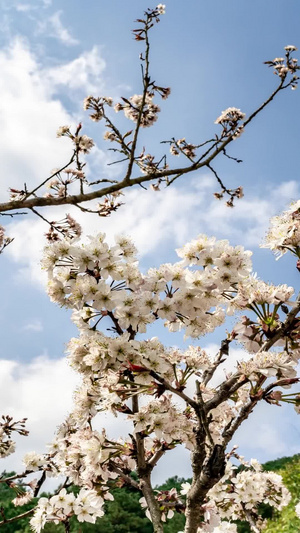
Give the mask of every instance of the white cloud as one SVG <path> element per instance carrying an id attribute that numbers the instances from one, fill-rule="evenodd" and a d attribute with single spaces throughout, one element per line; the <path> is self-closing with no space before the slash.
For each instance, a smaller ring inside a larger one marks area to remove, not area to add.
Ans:
<path id="1" fill-rule="evenodd" d="M 8 187 L 23 188 L 25 181 L 30 186 L 34 186 L 48 175 L 53 167 L 64 163 L 69 156 L 71 147 L 62 139 L 56 139 L 56 132 L 59 125 L 72 122 L 72 117 L 65 110 L 59 101 L 53 99 L 46 82 L 41 75 L 37 61 L 28 48 L 24 41 L 16 39 L 10 48 L 0 51 L 0 67 L 1 71 L 0 88 L 0 126 L 5 135 L 2 140 L 1 149 L 2 176 L 1 185 L 2 195 Z"/>
<path id="2" fill-rule="evenodd" d="M 40 332 L 44 329 L 42 324 L 40 320 L 39 319 L 35 319 L 30 322 L 26 323 L 22 328 L 23 331 L 29 331 Z"/>
<path id="3" fill-rule="evenodd" d="M 34 450 L 41 454 L 47 452 L 46 444 L 52 441 L 57 427 L 73 409 L 73 392 L 80 383 L 80 376 L 73 371 L 64 359 L 51 359 L 46 354 L 33 360 L 28 365 L 12 361 L 0 360 L 0 403 L 3 407 L 3 414 L 8 414 L 18 420 L 27 417 L 26 427 L 30 432 L 28 437 L 13 436 L 17 443 L 17 452 L 2 461 L 1 470 L 21 470 L 22 457 L 26 452 Z M 109 436 L 117 438 L 128 433 L 128 423 L 122 414 L 117 420 L 112 414 L 100 414 L 95 421 L 94 428 L 100 430 L 105 427 Z"/>
<path id="4" fill-rule="evenodd" d="M 32 5 L 28 4 L 17 4 L 16 6 L 16 10 L 20 12 L 28 12 L 32 10 L 33 9 Z"/>
<path id="5" fill-rule="evenodd" d="M 64 44 L 71 46 L 76 45 L 80 42 L 72 36 L 67 28 L 62 24 L 61 17 L 63 13 L 62 11 L 57 11 L 48 19 L 49 29 L 49 36 L 56 38 Z M 47 26 L 46 29 L 47 32 Z"/>
<path id="6" fill-rule="evenodd" d="M 39 20 L 38 23 L 38 32 L 58 40 L 62 43 L 68 46 L 73 46 L 79 44 L 79 41 L 73 37 L 70 32 L 63 24 L 61 20 L 63 14 L 62 10 L 54 12 L 56 13 L 47 19 Z M 44 7 L 48 7 L 49 3 L 44 3 Z"/>
<path id="7" fill-rule="evenodd" d="M 99 84 L 104 67 L 104 62 L 100 57 L 98 49 L 94 48 L 91 52 L 86 52 L 70 63 L 51 69 L 41 68 L 36 58 L 29 49 L 25 41 L 18 38 L 7 48 L 0 52 L 0 67 L 1 71 L 0 88 L 0 124 L 1 130 L 6 132 L 1 144 L 1 159 L 2 169 L 1 190 L 3 194 L 10 186 L 16 188 L 23 188 L 25 181 L 30 188 L 43 180 L 48 176 L 53 168 L 61 166 L 67 162 L 72 150 L 71 144 L 66 138 L 56 139 L 56 132 L 59 126 L 65 124 L 78 124 L 78 116 L 74 117 L 66 111 L 62 104 L 54 95 L 58 84 L 67 85 L 69 89 L 80 88 L 87 93 L 94 83 Z"/>
<path id="8" fill-rule="evenodd" d="M 255 457 L 259 457 L 261 461 L 270 460 L 279 457 L 292 455 L 299 452 L 299 431 L 295 431 L 295 425 L 298 425 L 297 416 L 291 405 L 283 405 L 282 407 L 272 406 L 261 402 L 247 420 L 243 424 L 233 439 L 232 444 L 238 444 L 240 453 L 247 455 L 247 458 Z"/>
<path id="9" fill-rule="evenodd" d="M 91 93 L 96 95 L 101 94 L 104 85 L 103 80 L 103 75 L 106 65 L 104 60 L 101 56 L 99 47 L 95 46 L 89 51 L 83 52 L 80 56 L 68 63 L 51 68 L 44 71 L 43 74 L 53 88 L 54 87 L 64 86 L 71 91 L 78 90 L 85 91 L 86 95 Z"/>
<path id="10" fill-rule="evenodd" d="M 21 460 L 26 451 L 35 450 L 40 453 L 44 453 L 46 443 L 51 441 L 58 424 L 62 422 L 67 414 L 72 408 L 72 393 L 79 381 L 78 377 L 67 364 L 65 359 L 51 359 L 45 355 L 34 359 L 29 365 L 0 359 L 0 402 L 4 409 L 3 413 L 13 416 L 18 420 L 24 417 L 28 418 L 27 428 L 30 432 L 30 437 L 17 437 L 17 452 L 4 462 L 1 468 L 21 470 Z"/>
<path id="11" fill-rule="evenodd" d="M 41 7 L 43 8 L 47 8 L 51 6 L 52 2 L 52 0 L 33 0 L 29 3 L 27 2 L 23 3 L 18 0 L 1 0 L 1 8 L 5 10 L 11 10 L 15 9 L 16 11 L 23 12 L 28 12 L 34 10 L 40 9 Z"/>

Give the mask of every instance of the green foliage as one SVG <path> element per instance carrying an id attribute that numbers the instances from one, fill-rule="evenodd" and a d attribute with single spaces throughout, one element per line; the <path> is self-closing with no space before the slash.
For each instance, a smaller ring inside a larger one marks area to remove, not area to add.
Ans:
<path id="1" fill-rule="evenodd" d="M 283 466 L 277 471 L 282 477 L 285 485 L 291 493 L 292 497 L 291 502 L 279 513 L 275 513 L 271 520 L 268 521 L 268 525 L 264 533 L 295 533 L 300 531 L 300 520 L 296 515 L 295 510 L 295 506 L 300 500 L 300 456 L 297 455 L 290 458 L 283 458 Z"/>
<path id="2" fill-rule="evenodd" d="M 296 454 L 296 455 L 288 457 L 284 457 L 264 463 L 263 468 L 266 471 L 276 471 L 281 470 L 287 467 L 290 463 L 294 463 L 298 461 L 300 461 L 300 454 Z"/>
<path id="3" fill-rule="evenodd" d="M 179 478 L 178 476 L 174 476 L 172 477 L 167 479 L 165 483 L 161 485 L 156 487 L 157 490 L 165 491 L 166 490 L 171 490 L 172 488 L 176 488 L 178 492 L 179 491 L 181 490 L 181 484 L 183 483 L 190 482 L 190 484 L 192 480 L 190 479 Z"/>

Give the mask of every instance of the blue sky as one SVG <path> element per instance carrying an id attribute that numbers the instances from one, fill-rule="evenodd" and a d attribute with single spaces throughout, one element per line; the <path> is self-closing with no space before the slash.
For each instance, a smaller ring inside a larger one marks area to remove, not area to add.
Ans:
<path id="1" fill-rule="evenodd" d="M 113 175 L 122 169 L 105 166 L 112 156 L 107 154 L 101 126 L 90 123 L 82 108 L 82 100 L 87 94 L 121 96 L 127 97 L 141 91 L 139 56 L 142 47 L 132 39 L 133 22 L 150 4 L 142 0 L 81 1 L 31 0 L 0 0 L 0 8 L 2 23 L 0 61 L 0 122 L 3 138 L 1 147 L 2 171 L 1 197 L 4 202 L 9 186 L 37 183 L 69 158 L 70 148 L 65 139 L 56 139 L 56 130 L 60 125 L 84 122 L 85 132 L 94 137 L 97 147 L 89 158 L 90 176 Z M 276 263 L 270 251 L 258 249 L 270 218 L 300 196 L 299 179 L 299 92 L 289 90 L 281 93 L 230 148 L 230 154 L 243 160 L 240 165 L 220 157 L 214 166 L 229 187 L 244 186 L 245 196 L 232 211 L 212 198 L 217 185 L 206 171 L 186 176 L 173 187 L 159 193 L 137 189 L 126 193 L 124 207 L 109 219 L 101 220 L 87 216 L 84 225 L 87 232 L 106 231 L 110 238 L 121 230 L 132 234 L 139 248 L 142 268 L 177 260 L 173 249 L 202 232 L 229 239 L 233 244 L 243 244 L 254 251 L 254 268 L 261 277 L 276 283 L 288 282 L 297 288 L 299 275 L 288 256 Z M 223 109 L 233 105 L 248 114 L 267 98 L 279 81 L 263 62 L 282 55 L 284 45 L 300 45 L 300 6 L 298 0 L 240 0 L 188 1 L 170 0 L 166 7 L 166 14 L 152 32 L 151 73 L 157 83 L 173 88 L 170 98 L 161 104 L 162 112 L 155 126 L 144 131 L 141 145 L 152 153 L 163 154 L 165 145 L 159 145 L 159 140 L 184 137 L 189 141 L 199 143 L 211 137 L 219 128 L 213 123 Z M 35 448 L 42 452 L 45 439 L 49 441 L 56 425 L 71 406 L 71 392 L 76 379 L 62 362 L 64 345 L 76 331 L 67 312 L 56 307 L 47 300 L 39 264 L 45 228 L 39 220 L 28 217 L 8 221 L 8 233 L 16 238 L 1 258 L 2 275 L 1 279 L 2 303 L 0 312 L 1 348 L 0 398 L 4 411 L 31 418 L 32 439 L 20 445 L 20 452 Z M 255 456 L 262 460 L 297 452 L 299 448 L 299 422 L 290 410 L 264 406 L 240 433 L 241 451 L 247 458 Z M 187 459 L 182 459 L 180 472 L 171 453 L 157 479 L 162 481 L 167 475 L 187 473 Z M 160 328 L 156 330 L 167 344 L 182 343 L 179 335 L 169 336 Z M 221 331 L 213 337 L 199 340 L 202 346 L 213 346 L 223 336 Z M 66 210 L 59 209 L 50 218 L 60 217 Z M 109 422 L 112 431 L 117 434 L 116 426 Z"/>

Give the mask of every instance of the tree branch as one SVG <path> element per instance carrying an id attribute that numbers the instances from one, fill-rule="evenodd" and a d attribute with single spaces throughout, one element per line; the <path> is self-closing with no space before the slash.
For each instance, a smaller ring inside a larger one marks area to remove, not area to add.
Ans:
<path id="1" fill-rule="evenodd" d="M 30 510 L 23 513 L 14 517 L 8 519 L 4 519 L 4 520 L 0 522 L 0 527 L 9 523 L 11 523 L 17 520 L 19 520 L 26 517 L 31 515 L 35 511 L 37 507 L 35 507 L 31 509 Z"/>

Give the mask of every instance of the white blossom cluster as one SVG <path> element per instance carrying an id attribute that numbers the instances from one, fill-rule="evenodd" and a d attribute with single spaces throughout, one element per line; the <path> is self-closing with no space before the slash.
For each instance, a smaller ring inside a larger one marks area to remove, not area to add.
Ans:
<path id="1" fill-rule="evenodd" d="M 216 119 L 215 123 L 223 125 L 223 124 L 227 123 L 230 127 L 235 126 L 237 122 L 244 119 L 245 118 L 245 114 L 239 109 L 234 107 L 230 107 L 223 111 L 222 111 L 221 115 Z"/>
<path id="2" fill-rule="evenodd" d="M 277 286 L 262 281 L 253 276 L 249 276 L 249 278 L 240 283 L 238 289 L 237 294 L 231 301 L 231 305 L 233 309 L 245 309 L 254 303 L 258 305 L 268 304 L 269 305 L 277 305 L 283 303 L 289 303 L 290 298 L 294 293 L 293 287 L 288 286 L 285 284 Z"/>
<path id="3" fill-rule="evenodd" d="M 290 354 L 286 352 L 277 352 L 261 352 L 256 354 L 253 358 L 248 361 L 243 361 L 238 364 L 239 371 L 250 379 L 250 380 L 257 379 L 257 374 L 263 375 L 266 377 L 272 377 L 277 376 L 277 378 L 292 378 L 296 376 L 297 359 L 295 357 L 295 352 L 293 352 L 293 359 Z M 300 353 L 296 352 L 299 359 L 300 357 Z"/>
<path id="4" fill-rule="evenodd" d="M 32 472 L 39 471 L 42 466 L 46 466 L 47 462 L 47 459 L 45 455 L 41 454 L 37 454 L 37 453 L 33 451 L 26 453 L 23 457 L 23 462 L 26 467 L 26 470 Z"/>
<path id="5" fill-rule="evenodd" d="M 112 498 L 105 483 L 110 479 L 114 479 L 118 476 L 112 467 L 111 458 L 113 458 L 113 465 L 122 466 L 130 471 L 135 469 L 136 465 L 134 460 L 131 459 L 130 448 L 128 443 L 121 440 L 117 441 L 108 440 L 104 430 L 100 433 L 86 425 L 84 429 L 79 429 L 75 426 L 71 415 L 68 421 L 61 425 L 54 440 L 50 446 L 50 452 L 53 456 L 53 462 L 57 470 L 68 478 L 76 485 L 92 489 L 101 487 L 101 491 L 104 499 L 112 499 Z"/>
<path id="6" fill-rule="evenodd" d="M 47 523 L 52 522 L 55 524 L 63 523 L 72 516 L 75 515 L 78 521 L 83 522 L 95 523 L 96 519 L 104 515 L 103 507 L 104 501 L 102 497 L 98 495 L 96 491 L 92 490 L 82 489 L 76 497 L 73 493 L 67 493 L 66 489 L 62 488 L 58 494 L 49 498 L 43 497 L 38 500 L 38 505 L 30 522 L 31 529 L 36 533 L 40 533 Z"/>
<path id="7" fill-rule="evenodd" d="M 231 462 L 227 462 L 226 472 L 223 478 L 209 491 L 207 496 L 208 500 L 203 506 L 204 510 L 204 521 L 202 527 L 198 529 L 198 533 L 237 532 L 236 525 L 231 523 L 231 520 L 247 520 L 247 514 L 249 511 L 253 518 L 258 516 L 258 507 L 261 502 L 269 505 L 280 511 L 285 506 L 290 502 L 291 496 L 289 492 L 284 486 L 281 476 L 271 472 L 263 472 L 261 466 L 256 460 L 252 459 L 250 463 L 243 463 L 243 469 L 239 471 Z M 190 483 L 183 483 L 181 493 L 183 495 L 187 495 L 191 487 Z"/>
<path id="8" fill-rule="evenodd" d="M 162 319 L 170 331 L 176 331 L 185 327 L 186 336 L 197 337 L 213 330 L 224 321 L 225 314 L 220 304 L 225 304 L 229 300 L 224 293 L 248 275 L 251 270 L 250 252 L 245 252 L 242 247 L 231 247 L 227 241 L 216 241 L 202 235 L 176 252 L 184 260 L 174 264 L 166 264 L 156 269 L 151 269 L 144 275 L 139 271 L 136 259 L 136 250 L 129 238 L 121 237 L 116 241 L 116 246 L 109 247 L 102 233 L 95 237 L 90 237 L 88 243 L 82 245 L 64 240 L 47 247 L 44 254 L 43 267 L 47 269 L 50 277 L 48 291 L 50 298 L 61 305 L 75 309 L 74 320 L 81 330 L 88 330 L 90 321 L 112 312 L 122 333 L 130 327 L 136 332 L 145 333 L 148 325 L 158 318 Z M 184 267 L 188 264 L 198 267 L 193 270 Z"/>
<path id="9" fill-rule="evenodd" d="M 278 253 L 279 257 L 280 257 L 288 251 L 290 251 L 298 257 L 300 256 L 300 226 L 299 222 L 300 218 L 300 199 L 290 205 L 289 209 L 285 211 L 281 214 L 272 218 L 270 227 L 265 239 L 265 243 L 261 246 L 270 249 Z"/>
<path id="10" fill-rule="evenodd" d="M 239 137 L 243 131 L 243 125 L 239 125 L 240 121 L 244 120 L 246 114 L 240 111 L 242 110 L 234 107 L 230 107 L 223 111 L 222 111 L 221 115 L 216 119 L 215 124 L 220 124 L 223 128 L 222 136 L 229 135 L 227 134 L 232 134 L 234 139 Z"/>
<path id="11" fill-rule="evenodd" d="M 46 246 L 43 263 L 49 274 L 49 297 L 59 304 L 73 309 L 73 320 L 80 329 L 80 337 L 71 340 L 68 348 L 70 365 L 84 376 L 82 384 L 75 394 L 75 406 L 72 416 L 79 428 L 84 428 L 86 423 L 101 410 L 130 413 L 125 403 L 132 394 L 132 385 L 128 379 L 133 374 L 135 392 L 159 396 L 167 391 L 157 377 L 162 377 L 174 387 L 183 390 L 191 374 L 201 376 L 212 368 L 213 362 L 203 349 L 192 347 L 185 351 L 165 349 L 158 339 L 136 340 L 136 334 L 147 332 L 147 325 L 161 318 L 170 331 L 185 329 L 186 336 L 197 337 L 215 329 L 225 319 L 225 308 L 230 313 L 234 310 L 268 305 L 266 321 L 255 325 L 255 334 L 250 339 L 254 326 L 243 323 L 235 327 L 234 337 L 245 343 L 252 353 L 259 349 L 271 313 L 274 329 L 277 316 L 271 306 L 276 310 L 283 302 L 288 302 L 294 290 L 290 287 L 269 285 L 251 276 L 250 252 L 245 252 L 243 248 L 230 246 L 227 241 L 220 241 L 201 235 L 177 251 L 181 261 L 174 264 L 165 264 L 144 274 L 140 272 L 136 258 L 136 250 L 130 239 L 123 237 L 116 238 L 116 245 L 108 246 L 103 233 L 91 238 L 85 243 L 65 240 Z M 131 417 L 139 431 L 143 431 L 149 437 L 152 433 L 169 444 L 173 441 L 184 442 L 187 447 L 192 448 L 193 416 L 179 413 L 169 397 L 163 395 L 158 401 L 142 407 L 140 413 Z M 285 352 L 263 352 L 245 362 L 238 363 L 237 372 L 245 378 L 258 380 L 260 376 L 294 377 L 298 351 L 293 357 Z M 243 401 L 237 400 L 233 403 L 224 402 L 212 411 L 211 430 L 215 443 L 221 442 L 223 428 L 235 416 Z M 105 335 L 96 328 L 104 320 L 110 320 L 113 336 Z M 203 394 L 206 400 L 211 399 L 216 392 L 204 387 Z M 238 391 L 243 400 L 250 396 L 248 388 Z M 176 419 L 178 428 L 172 429 Z"/>
<path id="12" fill-rule="evenodd" d="M 252 460 L 250 468 L 245 468 L 237 473 L 236 468 L 228 461 L 225 476 L 207 493 L 212 505 L 216 505 L 219 515 L 223 519 L 236 520 L 238 519 L 247 520 L 246 512 L 257 512 L 258 505 L 263 502 L 271 506 L 280 511 L 283 507 L 287 505 L 291 499 L 291 495 L 284 485 L 281 476 L 272 472 L 263 472 L 260 465 L 256 460 Z"/>
<path id="13" fill-rule="evenodd" d="M 0 248 L 2 248 L 4 241 L 5 231 L 3 227 L 4 226 L 0 226 Z"/>
<path id="14" fill-rule="evenodd" d="M 115 105 L 115 111 L 118 112 L 123 110 L 125 117 L 135 122 L 137 122 L 139 118 L 141 127 L 150 127 L 153 123 L 157 121 L 158 115 L 160 108 L 157 104 L 153 103 L 153 94 L 148 93 L 145 95 L 139 95 L 135 94 L 128 99 L 126 99 L 124 104 L 119 103 Z"/>
<path id="15" fill-rule="evenodd" d="M 0 225 L 0 254 L 1 254 L 6 246 L 10 244 L 13 240 L 13 238 L 8 237 L 5 235 L 5 231 L 4 227 Z M 15 198 L 16 200 L 18 199 L 18 195 L 17 193 Z M 11 191 L 11 196 L 12 198 L 13 193 Z M 9 190 L 12 191 L 11 189 Z"/>
<path id="16" fill-rule="evenodd" d="M 150 434 L 154 433 L 157 438 L 162 440 L 169 444 L 177 441 L 185 444 L 188 449 L 193 450 L 194 446 L 194 423 L 190 420 L 173 405 L 169 396 L 165 395 L 157 400 L 152 401 L 146 406 L 141 408 L 138 413 L 131 417 L 134 421 L 134 432 L 142 432 L 146 434 Z"/>
<path id="17" fill-rule="evenodd" d="M 158 4 L 156 8 L 159 14 L 161 15 L 165 14 L 165 10 L 166 6 L 165 4 Z"/>
<path id="18" fill-rule="evenodd" d="M 293 45 L 288 45 L 284 47 L 285 51 L 285 58 L 281 57 L 277 57 L 272 61 L 268 61 L 265 63 L 274 68 L 274 73 L 280 77 L 284 81 L 289 73 L 291 76 L 291 80 L 288 86 L 290 86 L 293 91 L 297 88 L 298 81 L 299 79 L 297 75 L 297 70 L 299 70 L 298 61 L 296 58 L 292 57 L 293 52 L 298 49 Z"/>

